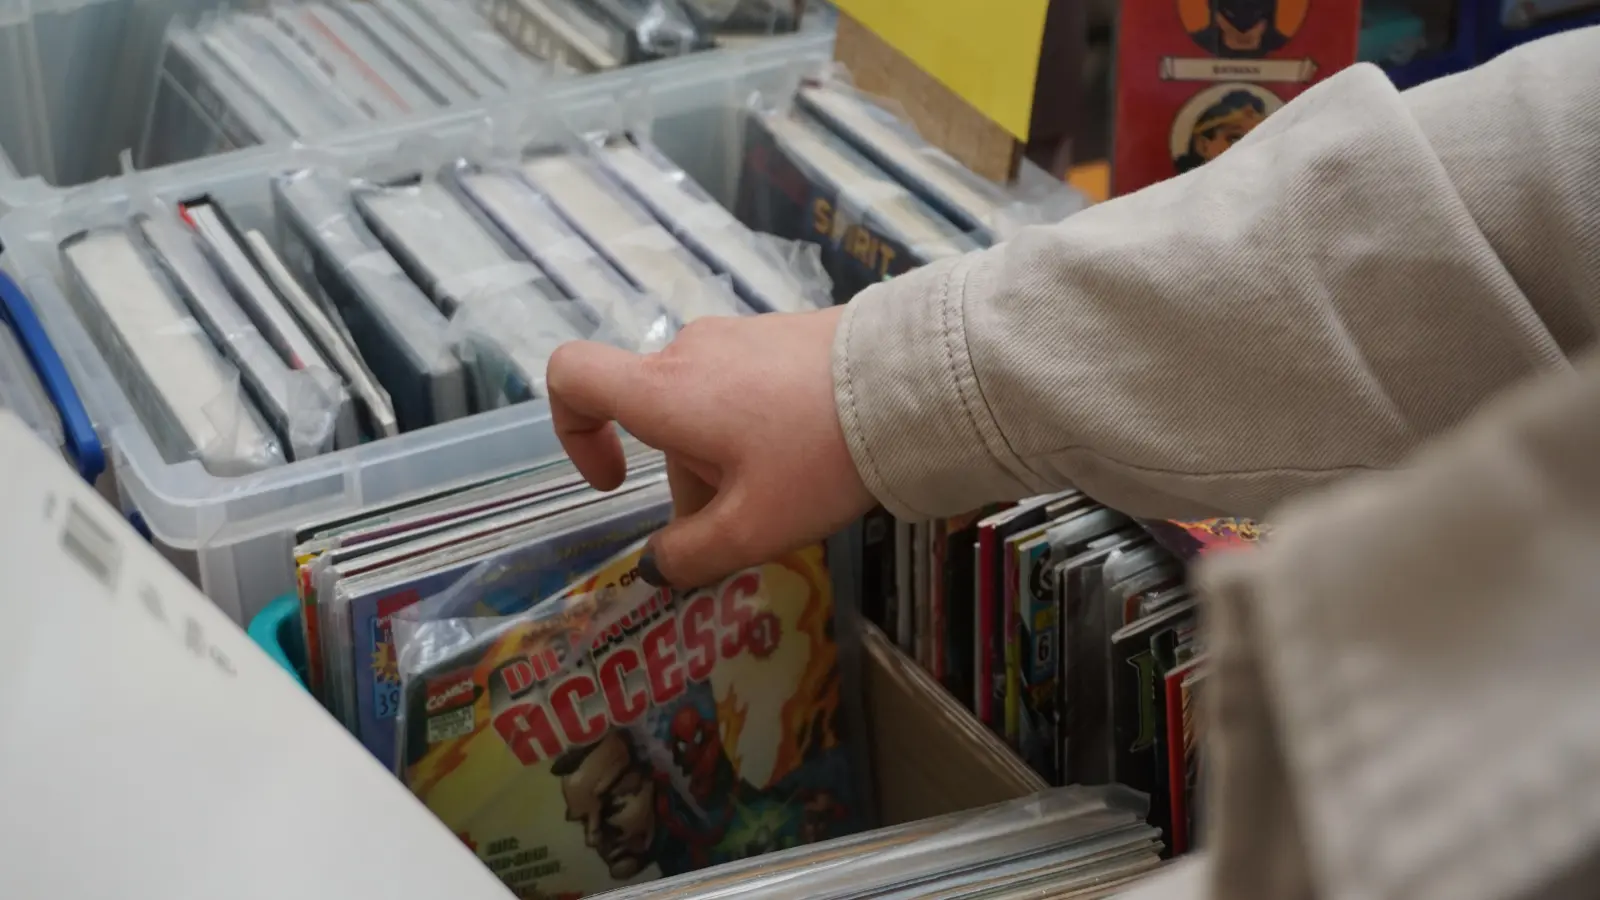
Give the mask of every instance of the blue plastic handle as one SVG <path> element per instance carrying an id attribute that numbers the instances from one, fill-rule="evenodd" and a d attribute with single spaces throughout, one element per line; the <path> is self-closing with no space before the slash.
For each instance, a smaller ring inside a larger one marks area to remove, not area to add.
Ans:
<path id="1" fill-rule="evenodd" d="M 83 478 L 93 484 L 105 468 L 104 449 L 62 361 L 48 337 L 31 304 L 14 281 L 0 272 L 0 316 L 13 330 L 38 375 L 61 420 L 67 449 Z"/>

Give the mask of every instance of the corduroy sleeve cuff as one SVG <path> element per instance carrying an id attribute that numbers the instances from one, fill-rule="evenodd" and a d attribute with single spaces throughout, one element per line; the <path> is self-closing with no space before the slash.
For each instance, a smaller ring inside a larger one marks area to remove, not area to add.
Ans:
<path id="1" fill-rule="evenodd" d="M 960 514 L 999 500 L 1020 498 L 1040 491 L 1010 452 L 984 400 L 967 348 L 964 307 L 967 294 L 987 281 L 994 254 L 978 253 L 936 263 L 863 291 L 845 311 L 833 346 L 833 375 L 837 409 L 853 459 L 866 486 L 883 505 L 898 517 L 915 520 Z"/>

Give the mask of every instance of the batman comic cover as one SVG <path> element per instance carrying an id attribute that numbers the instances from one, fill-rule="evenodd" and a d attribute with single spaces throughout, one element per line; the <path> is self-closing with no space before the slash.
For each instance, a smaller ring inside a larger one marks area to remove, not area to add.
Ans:
<path id="1" fill-rule="evenodd" d="M 411 790 L 521 898 L 570 898 L 856 832 L 868 826 L 857 733 L 841 707 L 854 688 L 843 684 L 834 595 L 824 548 L 816 545 L 692 593 L 657 590 L 637 578 L 638 545 L 568 591 L 460 646 L 404 680 L 401 775 Z"/>

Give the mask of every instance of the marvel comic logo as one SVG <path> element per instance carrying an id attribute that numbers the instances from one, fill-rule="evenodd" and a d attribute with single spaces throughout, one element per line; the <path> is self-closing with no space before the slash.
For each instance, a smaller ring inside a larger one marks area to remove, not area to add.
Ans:
<path id="1" fill-rule="evenodd" d="M 431 745 L 450 740 L 467 737 L 474 733 L 477 727 L 472 707 L 464 707 L 459 709 L 430 717 L 427 721 L 426 734 L 427 743 Z"/>
<path id="2" fill-rule="evenodd" d="M 467 706 L 476 700 L 477 690 L 470 672 L 463 672 L 458 675 L 432 681 L 428 684 L 424 708 L 426 713 L 430 715 L 443 712 L 461 706 Z"/>

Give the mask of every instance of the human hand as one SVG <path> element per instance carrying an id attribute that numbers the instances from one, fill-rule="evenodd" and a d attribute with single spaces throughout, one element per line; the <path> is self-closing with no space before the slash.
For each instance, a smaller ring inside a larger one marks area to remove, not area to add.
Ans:
<path id="1" fill-rule="evenodd" d="M 556 433 L 581 474 L 598 490 L 613 490 L 625 479 L 625 457 L 614 424 L 665 454 L 674 507 L 673 521 L 649 540 L 640 573 L 652 584 L 701 587 L 741 568 L 759 564 L 834 533 L 871 508 L 874 501 L 855 469 L 834 404 L 831 346 L 843 307 L 808 313 L 701 319 L 689 325 L 661 352 L 641 355 L 594 342 L 567 342 L 552 355 L 547 370 L 547 385 Z"/>

